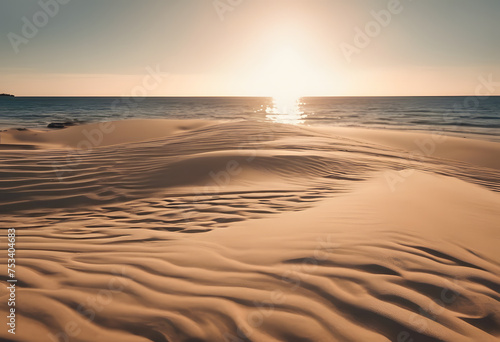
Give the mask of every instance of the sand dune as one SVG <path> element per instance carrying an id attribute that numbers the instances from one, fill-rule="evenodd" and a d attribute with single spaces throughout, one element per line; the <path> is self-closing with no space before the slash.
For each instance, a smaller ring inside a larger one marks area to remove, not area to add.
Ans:
<path id="1" fill-rule="evenodd" d="M 72 127 L 61 131 L 9 131 L 0 133 L 0 204 L 2 228 L 17 228 L 18 330 L 15 337 L 0 329 L 0 339 L 8 341 L 264 341 L 494 341 L 500 340 L 500 171 L 498 143 L 451 137 L 444 139 L 425 134 L 344 129 L 302 127 L 256 122 L 137 120 Z M 1 300 L 6 303 L 7 293 L 2 285 Z M 2 306 L 1 315 L 6 317 L 6 307 Z M 0 278 L 6 284 L 5 273 Z"/>

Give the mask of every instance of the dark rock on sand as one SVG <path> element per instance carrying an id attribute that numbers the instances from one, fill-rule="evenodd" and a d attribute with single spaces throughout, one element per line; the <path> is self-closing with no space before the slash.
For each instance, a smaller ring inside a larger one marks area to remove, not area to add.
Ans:
<path id="1" fill-rule="evenodd" d="M 59 122 L 55 122 L 48 124 L 47 128 L 58 129 L 62 129 L 67 127 L 74 126 L 82 123 L 74 119 L 74 121 Z"/>

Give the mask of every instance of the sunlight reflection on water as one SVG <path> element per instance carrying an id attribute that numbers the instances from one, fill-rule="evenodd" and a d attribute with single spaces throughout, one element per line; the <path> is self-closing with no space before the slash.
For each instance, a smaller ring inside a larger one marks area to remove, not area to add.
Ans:
<path id="1" fill-rule="evenodd" d="M 302 101 L 301 97 L 293 96 L 273 96 L 273 102 L 272 106 L 268 106 L 265 110 L 267 119 L 276 123 L 291 124 L 295 125 L 304 124 L 308 115 L 303 112 L 302 108 L 304 104 Z"/>

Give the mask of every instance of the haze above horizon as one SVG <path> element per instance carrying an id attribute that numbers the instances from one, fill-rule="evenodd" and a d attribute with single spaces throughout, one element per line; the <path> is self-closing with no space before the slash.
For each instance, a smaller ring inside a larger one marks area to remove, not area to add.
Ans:
<path id="1" fill-rule="evenodd" d="M 493 0 L 466 1 L 357 0 L 348 2 L 337 0 L 258 0 L 246 1 L 146 0 L 139 2 L 131 0 L 31 0 L 22 2 L 2 1 L 0 15 L 0 91 L 21 96 L 264 96 L 285 100 L 310 96 L 415 96 L 500 95 L 500 2 Z"/>

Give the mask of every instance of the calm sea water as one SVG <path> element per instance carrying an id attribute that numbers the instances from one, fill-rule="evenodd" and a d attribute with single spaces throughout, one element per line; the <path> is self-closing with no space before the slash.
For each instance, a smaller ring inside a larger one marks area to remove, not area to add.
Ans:
<path id="1" fill-rule="evenodd" d="M 5 98 L 0 97 L 0 128 L 45 128 L 48 123 L 75 120 L 86 122 L 107 121 L 134 118 L 205 119 L 222 120 L 240 120 L 245 119 L 269 121 L 305 125 L 322 125 L 413 130 L 442 131 L 461 134 L 468 133 L 482 134 L 486 139 L 500 140 L 500 97 L 352 97 L 346 98 L 324 97 L 292 99 L 254 98 L 185 98 L 163 97 L 154 98 L 86 97 L 75 98 L 65 97 L 27 97 Z"/>

